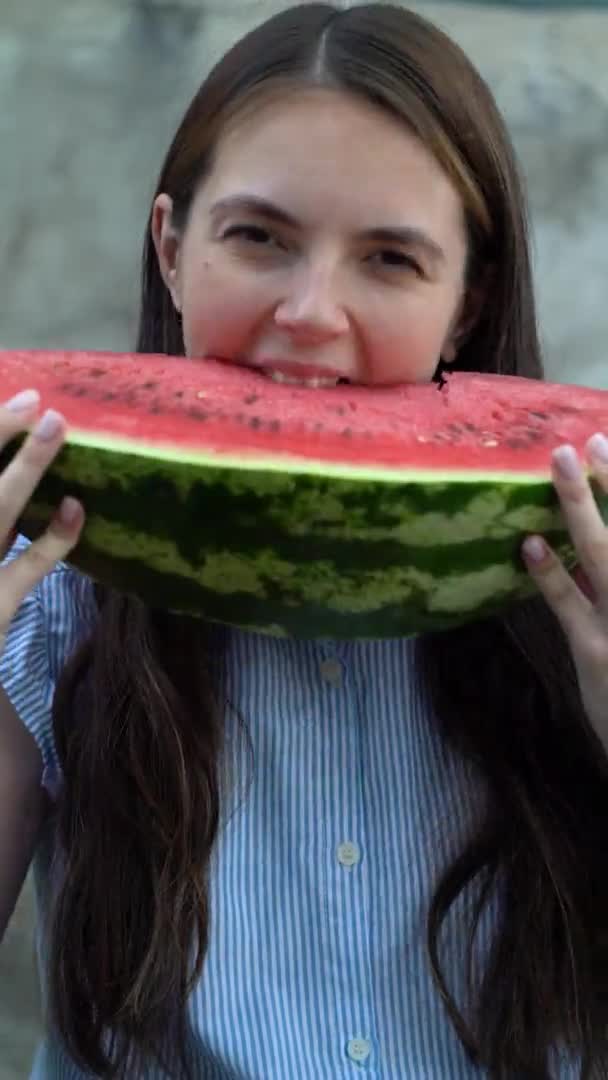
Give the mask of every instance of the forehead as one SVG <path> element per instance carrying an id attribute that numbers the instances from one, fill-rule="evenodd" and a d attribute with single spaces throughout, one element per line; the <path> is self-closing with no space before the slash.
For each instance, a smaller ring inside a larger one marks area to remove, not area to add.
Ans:
<path id="1" fill-rule="evenodd" d="M 401 218 L 414 213 L 421 218 L 462 221 L 462 204 L 458 193 L 436 159 L 401 119 L 378 107 L 343 91 L 309 88 L 250 106 L 232 120 L 218 141 L 211 170 L 201 188 L 205 202 L 242 191 L 281 203 L 288 199 L 294 212 L 305 207 L 312 211 L 315 200 L 323 214 L 365 214 L 372 209 L 381 209 L 385 217 Z"/>

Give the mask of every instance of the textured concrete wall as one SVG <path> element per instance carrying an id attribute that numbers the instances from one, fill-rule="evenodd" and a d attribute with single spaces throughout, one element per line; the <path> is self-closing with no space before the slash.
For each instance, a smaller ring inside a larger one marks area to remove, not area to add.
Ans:
<path id="1" fill-rule="evenodd" d="M 207 68 L 229 43 L 277 6 L 263 0 L 13 0 L 0 0 L 0 346 L 128 348 L 132 344 L 140 243 L 159 161 L 182 111 Z M 529 183 L 536 242 L 536 269 L 542 325 L 550 374 L 562 380 L 608 386 L 608 10 L 530 10 L 429 3 L 415 5 L 446 28 L 471 54 L 493 86 L 510 123 Z M 27 1076 L 38 1025 L 31 945 L 31 895 L 27 889 L 0 954 L 0 1080 L 17 1080 Z"/>
<path id="2" fill-rule="evenodd" d="M 162 154 L 179 116 L 209 64 L 231 41 L 279 5 L 261 0 L 68 0 L 3 0 L 0 16 L 0 213 L 0 345 L 128 348 L 132 341 L 140 243 L 151 191 Z M 568 381 L 608 386 L 605 354 L 608 331 L 608 10 L 520 10 L 473 5 L 424 3 L 416 6 L 450 31 L 471 54 L 493 86 L 510 123 L 528 180 L 535 228 L 536 266 L 542 324 L 550 374 Z"/>

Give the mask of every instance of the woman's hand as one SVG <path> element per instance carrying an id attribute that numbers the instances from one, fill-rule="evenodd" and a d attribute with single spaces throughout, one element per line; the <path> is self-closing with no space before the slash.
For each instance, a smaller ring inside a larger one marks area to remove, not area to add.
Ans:
<path id="1" fill-rule="evenodd" d="M 561 561 L 541 537 L 528 537 L 523 546 L 523 554 L 530 573 L 561 624 L 568 639 L 575 665 L 584 706 L 590 721 L 608 754 L 608 529 L 603 522 L 581 462 L 572 447 L 565 445 L 554 450 L 552 465 L 553 478 L 570 535 L 578 556 L 578 568 L 571 576 Z M 608 441 L 604 435 L 596 434 L 587 443 L 585 453 L 592 473 L 603 492 L 608 493 Z"/>
<path id="2" fill-rule="evenodd" d="M 74 546 L 80 533 L 84 519 L 83 508 L 75 499 L 65 498 L 43 535 L 16 558 L 0 567 L 0 652 L 2 651 L 8 626 L 25 596 Z M 65 422 L 59 414 L 49 411 L 40 419 L 10 463 L 0 475 L 0 561 L 4 557 L 14 541 L 18 519 L 38 484 L 42 475 L 60 449 L 65 433 Z M 39 397 L 36 392 L 27 390 L 0 407 L 0 447 L 4 447 L 9 441 L 30 426 L 35 418 L 39 407 Z"/>

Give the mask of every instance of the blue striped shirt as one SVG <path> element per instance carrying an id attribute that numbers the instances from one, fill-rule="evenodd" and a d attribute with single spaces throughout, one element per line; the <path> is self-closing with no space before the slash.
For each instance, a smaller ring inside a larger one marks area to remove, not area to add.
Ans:
<path id="1" fill-rule="evenodd" d="M 413 666 L 413 642 L 405 639 L 373 642 L 292 641 L 234 630 L 226 635 L 226 716 L 228 788 L 211 873 L 211 939 L 202 978 L 189 1002 L 189 1024 L 198 1059 L 197 1075 L 206 1080 L 333 1080 L 362 1077 L 366 1080 L 469 1080 L 482 1074 L 470 1064 L 450 1024 L 432 982 L 425 953 L 425 919 L 436 880 L 482 808 L 483 792 L 479 779 L 441 741 Z M 41 750 L 45 782 L 52 794 L 61 782 L 50 723 L 50 708 L 55 682 L 66 656 L 96 618 L 89 580 L 61 564 L 29 595 L 14 620 L 0 665 L 0 680 Z M 461 999 L 464 988 L 464 931 L 468 900 L 455 904 L 442 937 L 447 978 Z M 84 1074 L 70 1062 L 53 1030 L 47 1032 L 31 1075 L 55 1080 L 82 1080 Z M 48 904 L 53 837 L 44 836 L 34 861 L 40 922 Z M 483 917 L 476 942 L 480 956 L 487 949 L 497 915 L 496 900 Z M 254 747 L 252 759 L 235 715 L 241 711 Z M 555 1075 L 565 1079 L 578 1075 L 561 1058 Z M 44 991 L 44 935 L 39 933 L 39 953 Z M 165 1075 L 151 1067 L 146 1075 L 153 1080 Z"/>

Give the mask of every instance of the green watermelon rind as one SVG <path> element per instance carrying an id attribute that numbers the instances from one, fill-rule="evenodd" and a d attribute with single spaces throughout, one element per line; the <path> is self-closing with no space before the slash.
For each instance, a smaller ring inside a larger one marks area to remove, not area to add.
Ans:
<path id="1" fill-rule="evenodd" d="M 536 591 L 520 557 L 521 543 L 526 533 L 541 531 L 570 568 L 576 560 L 549 476 L 460 472 L 376 470 L 293 461 L 266 462 L 208 455 L 206 461 L 137 446 L 115 440 L 79 439 L 72 433 L 24 515 L 21 526 L 26 535 L 35 536 L 65 492 L 81 498 L 88 512 L 84 533 L 70 560 L 89 575 L 141 596 L 158 606 L 268 633 L 308 637 L 394 637 L 447 628 L 494 613 Z M 604 514 L 608 511 L 608 497 L 600 499 Z"/>

